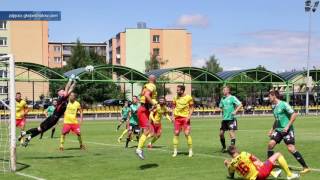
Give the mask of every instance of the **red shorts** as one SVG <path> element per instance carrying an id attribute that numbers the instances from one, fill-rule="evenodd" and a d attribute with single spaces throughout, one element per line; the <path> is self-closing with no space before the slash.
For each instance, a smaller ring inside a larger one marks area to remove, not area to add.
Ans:
<path id="1" fill-rule="evenodd" d="M 264 164 L 262 164 L 264 165 L 260 167 L 258 177 L 257 175 L 257 180 L 263 180 L 267 179 L 273 169 L 273 165 L 271 161 L 270 160 L 266 160 Z"/>
<path id="2" fill-rule="evenodd" d="M 137 111 L 137 114 L 139 122 L 139 127 L 145 129 L 150 127 L 149 118 L 150 112 L 146 107 L 142 106 L 140 106 Z"/>
<path id="3" fill-rule="evenodd" d="M 162 127 L 161 123 L 157 124 L 151 123 L 151 132 L 156 135 L 161 135 L 162 133 Z"/>
<path id="4" fill-rule="evenodd" d="M 62 134 L 64 135 L 69 133 L 70 131 L 77 135 L 80 135 L 80 125 L 78 124 L 65 124 L 63 125 Z"/>
<path id="5" fill-rule="evenodd" d="M 26 121 L 26 119 L 24 118 L 19 118 L 21 119 L 16 119 L 16 127 L 23 128 L 24 128 Z"/>
<path id="6" fill-rule="evenodd" d="M 191 127 L 190 125 L 190 121 L 189 120 L 188 122 L 186 117 L 176 117 L 174 121 L 174 130 L 176 134 L 180 132 L 181 128 L 182 129 L 185 131 L 190 131 Z"/>

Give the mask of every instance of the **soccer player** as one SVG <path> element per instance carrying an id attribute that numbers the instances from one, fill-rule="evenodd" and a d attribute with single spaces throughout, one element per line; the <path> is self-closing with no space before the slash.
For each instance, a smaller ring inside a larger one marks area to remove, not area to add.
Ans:
<path id="1" fill-rule="evenodd" d="M 279 99 L 280 95 L 278 91 L 272 90 L 269 93 L 269 99 L 272 105 L 272 108 L 275 119 L 273 126 L 270 130 L 268 136 L 269 134 L 270 140 L 268 146 L 268 150 L 267 154 L 269 158 L 270 157 L 274 154 L 273 148 L 283 140 L 286 145 L 289 152 L 295 157 L 298 162 L 302 165 L 303 169 L 303 170 L 299 173 L 304 174 L 310 171 L 310 170 L 307 165 L 299 151 L 296 149 L 295 144 L 295 140 L 294 129 L 293 124 L 298 114 L 298 113 L 295 112 L 289 104 Z"/>
<path id="2" fill-rule="evenodd" d="M 56 125 L 60 118 L 65 112 L 67 107 L 68 102 L 68 98 L 70 94 L 74 89 L 76 84 L 76 80 L 80 79 L 74 75 L 71 75 L 67 84 L 66 85 L 64 90 L 62 89 L 58 91 L 58 98 L 56 108 L 54 111 L 53 115 L 50 116 L 43 121 L 38 127 L 29 129 L 25 133 L 23 130 L 18 138 L 19 141 L 26 137 L 24 141 L 21 145 L 25 147 L 26 147 L 31 140 L 33 138 L 40 134 L 41 132 L 45 132 L 51 128 Z"/>
<path id="3" fill-rule="evenodd" d="M 136 137 L 139 142 L 139 135 L 140 131 L 138 123 L 137 111 L 139 107 L 138 98 L 137 96 L 133 96 L 132 101 L 132 105 L 131 103 L 128 117 L 129 118 L 128 127 L 128 136 L 127 138 L 125 147 L 127 148 L 130 141 L 131 141 L 133 132 L 135 135 L 136 133 Z"/>
<path id="4" fill-rule="evenodd" d="M 238 128 L 237 121 L 235 117 L 235 116 L 242 106 L 242 104 L 235 96 L 231 95 L 231 90 L 229 86 L 225 86 L 223 89 L 223 96 L 219 104 L 219 107 L 223 114 L 223 118 L 221 122 L 220 132 L 219 134 L 220 140 L 222 147 L 222 152 L 225 153 L 227 152 L 225 140 L 225 131 L 229 131 L 229 135 L 231 140 L 231 145 L 235 145 L 236 143 L 236 135 L 235 133 Z"/>
<path id="5" fill-rule="evenodd" d="M 26 121 L 26 115 L 27 115 L 29 111 L 26 101 L 25 101 L 21 98 L 21 94 L 22 93 L 18 92 L 16 94 L 16 127 L 20 128 L 21 131 L 23 131 L 25 127 Z"/>
<path id="6" fill-rule="evenodd" d="M 121 111 L 121 119 L 118 126 L 117 127 L 117 131 L 118 131 L 122 124 L 126 123 L 128 119 L 128 116 L 130 109 L 128 106 L 128 102 L 126 101 L 125 100 L 124 106 Z M 127 126 L 125 129 L 119 137 L 118 140 L 119 144 L 121 141 L 121 140 L 123 137 L 128 131 Z"/>
<path id="7" fill-rule="evenodd" d="M 57 104 L 57 101 L 55 100 L 53 100 L 51 105 L 47 107 L 47 108 L 44 113 L 45 113 L 46 118 L 47 118 L 52 115 L 54 111 Z M 54 136 L 55 131 L 56 127 L 55 125 L 52 129 L 51 134 L 51 138 L 55 137 Z M 42 139 L 44 133 L 42 132 L 41 131 L 40 139 Z"/>
<path id="8" fill-rule="evenodd" d="M 291 172 L 285 159 L 283 155 L 279 152 L 275 153 L 270 157 L 264 163 L 261 161 L 256 157 L 254 155 L 247 152 L 238 152 L 238 151 L 235 146 L 231 145 L 228 149 L 228 153 L 233 158 L 230 160 L 225 160 L 224 163 L 225 165 L 228 169 L 229 174 L 231 178 L 234 178 L 234 172 L 237 172 L 237 174 L 247 180 L 264 180 L 268 178 L 272 171 L 275 166 L 276 162 L 277 161 L 282 169 L 286 172 L 287 178 L 288 179 L 294 179 L 299 178 L 299 174 L 293 173 Z M 280 170 L 275 173 L 275 177 L 279 176 L 281 172 L 281 170 Z"/>
<path id="9" fill-rule="evenodd" d="M 192 114 L 194 110 L 194 107 L 193 98 L 185 93 L 185 86 L 183 85 L 178 85 L 177 88 L 177 96 L 174 97 L 173 102 L 173 107 L 174 109 L 172 114 L 174 121 L 174 133 L 173 144 L 174 148 L 172 157 L 176 157 L 178 152 L 177 148 L 179 141 L 179 134 L 182 129 L 184 133 L 187 140 L 187 142 L 189 150 L 189 155 L 187 156 L 191 157 L 193 156 L 192 145 L 192 139 L 190 134 L 191 128 L 191 124 L 190 122 Z"/>
<path id="10" fill-rule="evenodd" d="M 128 117 L 129 108 L 128 103 L 128 101 L 125 101 L 124 105 L 121 111 L 121 119 L 118 125 L 117 126 L 117 131 L 119 130 L 122 125 L 123 124 L 127 121 Z"/>
<path id="11" fill-rule="evenodd" d="M 64 123 L 60 140 L 60 146 L 59 148 L 61 152 L 62 150 L 63 152 L 64 148 L 65 137 L 70 131 L 77 135 L 80 147 L 80 149 L 85 149 L 85 147 L 83 144 L 80 129 L 80 125 L 83 122 L 83 112 L 80 104 L 77 100 L 76 102 L 76 94 L 72 92 L 70 95 L 68 104 L 66 110 L 64 114 Z M 77 114 L 79 113 L 80 115 L 80 124 L 79 123 L 77 119 Z"/>
<path id="12" fill-rule="evenodd" d="M 162 128 L 161 121 L 164 114 L 166 118 L 166 119 L 171 122 L 173 122 L 172 121 L 169 115 L 169 110 L 166 105 L 166 101 L 165 101 L 164 97 L 160 97 L 162 98 L 159 98 L 159 104 L 152 110 L 150 114 L 151 126 L 151 133 L 150 133 L 148 138 L 149 138 L 153 137 L 151 141 L 148 145 L 148 148 L 152 148 L 152 146 L 160 137 L 162 133 Z"/>
<path id="13" fill-rule="evenodd" d="M 138 109 L 137 114 L 139 122 L 139 126 L 142 131 L 143 131 L 141 136 L 139 140 L 138 146 L 136 150 L 136 153 L 140 159 L 144 160 L 144 156 L 143 149 L 148 136 L 151 131 L 150 126 L 149 115 L 150 117 L 150 110 L 152 110 L 157 104 L 157 99 L 156 101 L 157 96 L 156 85 L 155 86 L 156 81 L 156 77 L 154 75 L 150 75 L 148 78 L 148 83 L 143 86 L 141 93 L 140 103 L 140 107 Z"/>

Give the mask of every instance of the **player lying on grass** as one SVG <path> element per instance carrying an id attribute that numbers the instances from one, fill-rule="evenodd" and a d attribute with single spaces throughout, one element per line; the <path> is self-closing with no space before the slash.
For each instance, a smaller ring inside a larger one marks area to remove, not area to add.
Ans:
<path id="1" fill-rule="evenodd" d="M 38 127 L 29 129 L 25 133 L 23 130 L 18 138 L 19 142 L 20 141 L 25 137 L 26 137 L 21 145 L 25 147 L 26 147 L 31 140 L 33 138 L 40 134 L 41 132 L 45 132 L 56 125 L 60 118 L 65 112 L 67 107 L 68 102 L 68 98 L 71 93 L 74 89 L 76 84 L 76 80 L 80 79 L 74 75 L 71 75 L 69 80 L 64 89 L 58 91 L 58 95 L 57 104 L 53 114 L 44 120 Z"/>
<path id="2" fill-rule="evenodd" d="M 164 97 L 160 97 L 162 98 L 159 98 L 159 104 L 152 110 L 150 114 L 151 126 L 151 133 L 150 133 L 148 138 L 149 138 L 153 137 L 151 141 L 148 145 L 148 148 L 152 148 L 152 146 L 160 137 L 162 133 L 162 126 L 161 121 L 164 114 L 166 118 L 166 119 L 171 122 L 173 122 L 172 121 L 169 115 L 169 111 L 166 105 L 166 101 L 165 101 Z"/>
<path id="3" fill-rule="evenodd" d="M 139 141 L 140 129 L 138 123 L 137 111 L 139 107 L 138 98 L 137 96 L 133 96 L 132 100 L 132 104 L 130 106 L 128 118 L 129 120 L 127 126 L 128 132 L 128 136 L 127 138 L 125 147 L 127 148 L 129 143 L 132 139 L 132 134 L 135 134 L 136 136 L 137 141 Z"/>
<path id="4" fill-rule="evenodd" d="M 77 100 L 76 102 L 76 94 L 72 92 L 70 95 L 68 104 L 64 116 L 64 123 L 60 140 L 60 146 L 59 148 L 61 152 L 62 150 L 63 152 L 64 148 L 65 137 L 70 131 L 77 135 L 78 141 L 79 141 L 80 149 L 84 150 L 85 148 L 85 146 L 83 145 L 81 133 L 80 128 L 80 126 L 83 122 L 83 112 L 80 104 Z M 80 123 L 78 121 L 77 116 L 78 112 L 80 115 Z"/>
<path id="5" fill-rule="evenodd" d="M 269 99 L 272 104 L 272 109 L 275 119 L 273 126 L 269 132 L 270 141 L 269 142 L 268 147 L 268 151 L 267 153 L 268 157 L 272 156 L 274 147 L 278 144 L 283 140 L 286 145 L 288 150 L 295 158 L 301 165 L 304 169 L 299 173 L 304 174 L 310 172 L 310 170 L 307 165 L 303 157 L 300 152 L 296 149 L 295 142 L 295 136 L 293 124 L 298 114 L 298 113 L 294 112 L 293 108 L 287 103 L 279 99 L 280 95 L 278 91 L 271 90 L 269 93 Z"/>
<path id="6" fill-rule="evenodd" d="M 265 161 L 264 163 L 261 161 L 256 157 L 254 155 L 247 152 L 239 152 L 236 148 L 236 147 L 231 145 L 228 149 L 228 153 L 233 158 L 230 160 L 225 160 L 224 163 L 225 165 L 228 169 L 229 176 L 234 179 L 234 173 L 237 172 L 237 174 L 247 180 L 264 180 L 268 178 L 275 166 L 276 161 L 278 162 L 280 166 L 285 172 L 287 176 L 287 179 L 294 179 L 299 178 L 299 174 L 293 173 L 290 171 L 287 163 L 285 159 L 282 154 L 278 152 L 273 154 L 270 158 Z M 273 173 L 275 177 L 276 177 L 280 176 L 281 170 L 277 170 L 279 171 Z"/>

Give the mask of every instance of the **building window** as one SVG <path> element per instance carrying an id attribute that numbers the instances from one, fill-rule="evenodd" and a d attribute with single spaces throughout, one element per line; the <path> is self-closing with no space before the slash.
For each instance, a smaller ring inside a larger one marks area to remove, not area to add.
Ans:
<path id="1" fill-rule="evenodd" d="M 7 46 L 7 38 L 5 37 L 0 37 L 0 46 Z"/>
<path id="2" fill-rule="evenodd" d="M 160 55 L 160 49 L 158 48 L 154 48 L 153 50 L 153 54 L 151 55 L 158 56 Z"/>
<path id="3" fill-rule="evenodd" d="M 7 22 L 5 21 L 0 21 L 0 29 L 7 29 Z"/>
<path id="4" fill-rule="evenodd" d="M 0 70 L 0 78 L 6 78 L 7 76 L 7 71 L 3 70 Z"/>
<path id="5" fill-rule="evenodd" d="M 60 52 L 61 50 L 60 46 L 54 46 L 54 51 L 56 52 Z"/>
<path id="6" fill-rule="evenodd" d="M 160 36 L 158 35 L 153 35 L 153 42 L 155 43 L 159 43 L 160 41 Z"/>
<path id="7" fill-rule="evenodd" d="M 54 57 L 54 62 L 57 63 L 61 63 L 61 57 Z"/>
<path id="8" fill-rule="evenodd" d="M 8 87 L 6 86 L 0 86 L 0 94 L 7 94 L 8 92 Z"/>

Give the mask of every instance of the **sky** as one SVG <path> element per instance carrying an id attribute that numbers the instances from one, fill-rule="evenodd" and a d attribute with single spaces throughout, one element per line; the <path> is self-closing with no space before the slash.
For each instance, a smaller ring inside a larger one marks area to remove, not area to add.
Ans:
<path id="1" fill-rule="evenodd" d="M 261 64 L 271 71 L 280 72 L 291 70 L 301 70 L 307 67 L 307 51 L 309 15 L 304 10 L 304 0 L 238 0 L 234 1 L 216 0 L 163 0 L 159 1 L 145 0 L 89 0 L 30 0 L 26 1 L 18 0 L 0 0 L 0 10 L 37 10 L 41 11 L 48 10 L 61 11 L 62 21 L 49 22 L 49 41 L 74 41 L 78 38 L 84 42 L 104 42 L 126 28 L 135 27 L 137 22 L 141 21 L 146 22 L 149 28 L 186 28 L 192 35 L 192 58 L 193 66 L 201 67 L 211 55 L 215 55 L 224 70 L 233 70 L 254 68 Z M 311 15 L 311 33 L 310 68 L 320 68 L 320 6 L 317 11 Z"/>

